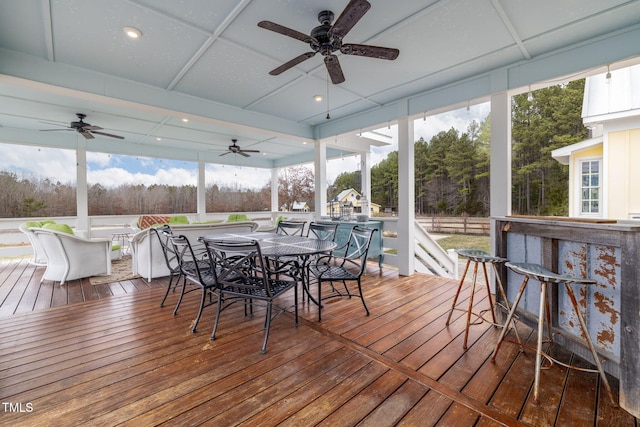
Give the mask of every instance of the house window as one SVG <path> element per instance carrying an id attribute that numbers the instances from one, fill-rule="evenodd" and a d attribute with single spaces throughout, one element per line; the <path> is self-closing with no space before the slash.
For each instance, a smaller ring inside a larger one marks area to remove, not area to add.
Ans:
<path id="1" fill-rule="evenodd" d="M 601 183 L 600 185 L 601 164 L 600 160 L 581 161 L 581 213 L 588 215 L 598 214 L 601 212 L 600 205 Z"/>

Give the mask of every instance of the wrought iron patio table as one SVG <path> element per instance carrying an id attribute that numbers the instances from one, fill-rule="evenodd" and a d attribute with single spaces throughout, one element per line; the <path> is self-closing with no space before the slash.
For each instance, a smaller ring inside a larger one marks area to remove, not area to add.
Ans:
<path id="1" fill-rule="evenodd" d="M 280 235 L 274 233 L 257 231 L 255 232 L 231 233 L 223 233 L 204 235 L 199 239 L 224 240 L 255 240 L 259 242 L 262 255 L 267 258 L 277 259 L 280 258 L 298 258 L 300 270 L 297 278 L 302 283 L 304 291 L 313 302 L 320 307 L 319 302 L 313 297 L 309 291 L 308 284 L 305 278 L 304 271 L 312 255 L 327 253 L 331 251 L 337 247 L 337 243 L 332 241 L 316 239 L 307 237 Z"/>

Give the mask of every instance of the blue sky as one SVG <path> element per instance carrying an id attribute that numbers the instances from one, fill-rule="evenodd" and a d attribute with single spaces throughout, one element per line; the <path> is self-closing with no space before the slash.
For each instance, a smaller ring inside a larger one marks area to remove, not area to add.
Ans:
<path id="1" fill-rule="evenodd" d="M 197 185 L 197 163 L 191 162 L 103 154 L 87 152 L 89 184 L 99 183 L 107 187 L 129 184 L 172 184 L 179 182 Z M 0 158 L 0 170 L 15 172 L 23 178 L 38 177 L 66 183 L 75 182 L 75 152 L 70 150 L 49 149 L 1 143 L 3 154 Z M 414 126 L 415 139 L 422 137 L 426 140 L 441 131 L 446 131 L 453 127 L 464 133 L 472 119 L 481 122 L 489 113 L 489 103 L 474 106 L 444 113 L 416 120 Z M 270 182 L 270 171 L 258 168 L 215 165 L 207 164 L 205 174 L 207 182 L 225 186 L 258 189 Z M 327 179 L 331 184 L 341 172 L 351 172 L 359 169 L 359 155 L 329 161 L 327 165 Z M 394 136 L 392 145 L 384 148 L 373 147 L 371 155 L 372 165 L 377 164 L 387 156 L 389 152 L 397 150 L 397 141 Z"/>

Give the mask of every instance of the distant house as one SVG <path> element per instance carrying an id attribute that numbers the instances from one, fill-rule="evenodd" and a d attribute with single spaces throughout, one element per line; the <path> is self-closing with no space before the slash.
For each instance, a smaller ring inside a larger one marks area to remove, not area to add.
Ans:
<path id="1" fill-rule="evenodd" d="M 640 116 L 640 65 L 613 71 L 608 76 L 604 74 L 586 78 L 582 115 L 584 125 L 591 129 L 591 139 L 552 151 L 552 156 L 561 163 L 569 166 L 569 216 L 577 217 L 619 219 L 640 219 Z"/>
<path id="2" fill-rule="evenodd" d="M 309 212 L 310 208 L 307 202 L 299 202 L 295 201 L 297 202 L 293 202 L 292 211 L 295 212 Z"/>
<path id="3" fill-rule="evenodd" d="M 362 212 L 363 202 L 365 202 L 360 193 L 352 188 L 350 189 L 344 190 L 340 193 L 331 201 L 327 203 L 326 211 L 328 215 L 333 216 L 339 215 L 346 210 L 350 209 L 352 214 L 359 214 L 363 213 L 372 216 L 379 213 L 381 206 L 370 201 L 366 202 L 369 208 L 369 212 Z"/>

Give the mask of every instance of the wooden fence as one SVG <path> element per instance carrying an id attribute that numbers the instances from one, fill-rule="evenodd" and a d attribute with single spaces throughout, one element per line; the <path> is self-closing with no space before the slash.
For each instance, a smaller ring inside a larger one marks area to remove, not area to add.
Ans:
<path id="1" fill-rule="evenodd" d="M 490 231 L 490 223 L 489 218 L 471 217 L 445 217 L 435 216 L 433 217 L 417 217 L 416 219 L 421 226 L 428 232 L 442 234 L 464 234 L 489 235 Z"/>

